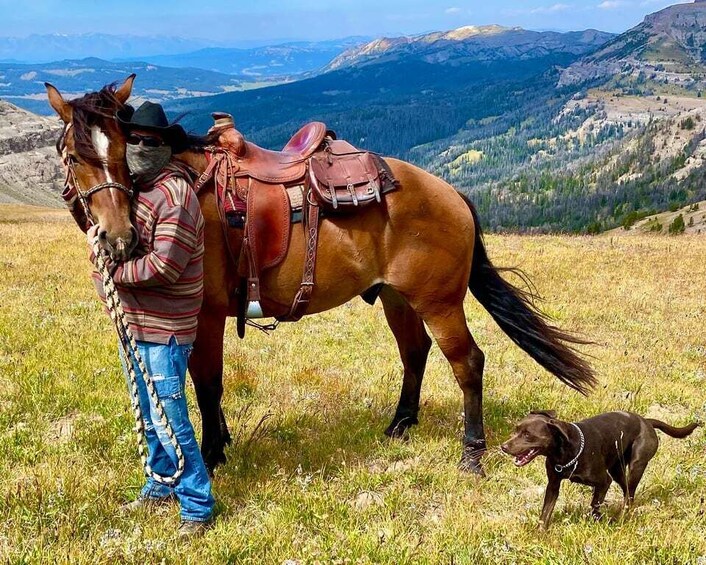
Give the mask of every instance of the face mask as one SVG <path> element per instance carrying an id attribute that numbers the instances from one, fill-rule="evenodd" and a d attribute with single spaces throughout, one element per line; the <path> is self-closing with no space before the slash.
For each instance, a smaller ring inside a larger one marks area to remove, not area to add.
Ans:
<path id="1" fill-rule="evenodd" d="M 171 147 L 167 145 L 163 145 L 158 147 L 147 147 L 140 145 L 127 145 L 126 152 L 126 159 L 128 168 L 137 181 L 148 180 L 156 175 L 169 163 L 172 154 Z"/>

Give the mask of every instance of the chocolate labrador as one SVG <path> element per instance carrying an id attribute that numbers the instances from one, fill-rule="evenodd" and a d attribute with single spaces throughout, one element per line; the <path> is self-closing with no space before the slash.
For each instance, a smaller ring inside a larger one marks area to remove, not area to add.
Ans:
<path id="1" fill-rule="evenodd" d="M 685 438 L 700 424 L 694 423 L 682 428 L 676 428 L 655 419 L 647 419 L 630 412 L 612 412 L 599 415 L 576 423 L 570 423 L 557 420 L 555 411 L 532 413 L 517 424 L 514 435 L 500 447 L 504 452 L 515 457 L 515 465 L 519 467 L 525 466 L 538 456 L 545 456 L 548 482 L 540 518 L 542 527 L 547 527 L 559 493 L 561 481 L 565 479 L 593 487 L 592 516 L 597 519 L 601 517 L 600 508 L 613 480 L 619 484 L 624 494 L 626 509 L 632 505 L 635 491 L 648 463 L 656 453 L 659 444 L 655 428 L 675 438 Z"/>

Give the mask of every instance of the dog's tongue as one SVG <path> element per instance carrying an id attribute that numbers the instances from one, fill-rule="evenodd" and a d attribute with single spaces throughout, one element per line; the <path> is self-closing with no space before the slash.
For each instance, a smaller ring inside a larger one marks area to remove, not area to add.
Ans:
<path id="1" fill-rule="evenodd" d="M 517 467 L 522 467 L 529 463 L 534 457 L 536 453 L 535 448 L 529 451 L 516 457 L 514 462 Z"/>

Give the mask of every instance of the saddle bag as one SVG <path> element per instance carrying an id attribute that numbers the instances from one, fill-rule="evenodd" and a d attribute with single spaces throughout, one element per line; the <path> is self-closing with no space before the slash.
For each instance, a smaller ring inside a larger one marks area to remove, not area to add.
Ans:
<path id="1" fill-rule="evenodd" d="M 374 155 L 368 152 L 358 150 L 348 142 L 327 137 L 324 141 L 323 148 L 312 156 L 309 163 L 309 181 L 314 196 L 320 206 L 325 210 L 342 212 L 357 207 L 364 206 L 373 202 L 381 202 L 381 185 L 380 172 Z"/>

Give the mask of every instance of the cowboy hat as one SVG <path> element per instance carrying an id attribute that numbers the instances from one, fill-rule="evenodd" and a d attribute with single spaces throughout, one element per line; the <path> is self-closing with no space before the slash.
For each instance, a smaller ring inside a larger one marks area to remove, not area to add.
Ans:
<path id="1" fill-rule="evenodd" d="M 146 100 L 140 107 L 135 110 L 132 106 L 127 105 L 116 113 L 116 118 L 123 131 L 127 133 L 134 129 L 139 129 L 153 132 L 160 135 L 164 140 L 166 144 L 170 145 L 175 152 L 185 149 L 187 146 L 187 134 L 181 125 L 175 123 L 171 125 L 161 105 Z"/>

